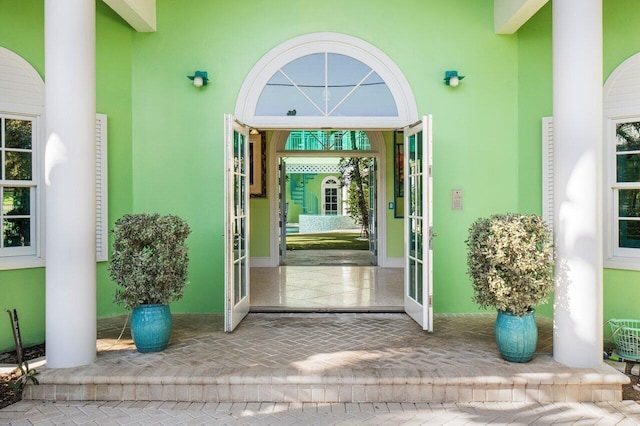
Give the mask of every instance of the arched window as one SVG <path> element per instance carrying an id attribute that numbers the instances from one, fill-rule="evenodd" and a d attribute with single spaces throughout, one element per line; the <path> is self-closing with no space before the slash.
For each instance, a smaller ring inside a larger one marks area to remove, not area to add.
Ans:
<path id="1" fill-rule="evenodd" d="M 255 116 L 350 116 L 367 116 L 392 117 L 398 114 L 396 104 L 387 85 L 373 69 L 357 59 L 345 55 L 326 52 L 307 55 L 292 61 L 277 70 L 264 87 L 260 95 L 255 112 Z"/>
<path id="2" fill-rule="evenodd" d="M 274 48 L 258 61 L 245 80 L 238 96 L 235 115 L 240 120 L 256 128 L 310 129 L 323 127 L 392 129 L 405 126 L 418 120 L 416 104 L 408 83 L 401 71 L 388 56 L 371 44 L 351 36 L 333 33 L 314 33 L 292 39 Z"/>
<path id="3" fill-rule="evenodd" d="M 45 177 L 43 172 L 45 129 L 45 84 L 36 70 L 22 57 L 8 49 L 0 47 L 0 161 L 0 219 L 0 270 L 26 268 L 44 266 L 44 183 Z M 108 252 L 107 185 L 107 115 L 96 114 L 96 257 L 96 261 L 106 261 Z"/>
<path id="4" fill-rule="evenodd" d="M 341 215 L 342 213 L 340 184 L 337 177 L 333 176 L 328 176 L 323 179 L 321 189 L 322 187 L 322 214 L 327 215 Z"/>
<path id="5" fill-rule="evenodd" d="M 640 99 L 637 94 L 640 90 L 640 53 L 629 58 L 615 69 L 605 84 L 603 97 L 604 111 L 605 174 L 604 178 L 605 222 L 604 230 L 605 240 L 605 266 L 610 268 L 633 269 L 640 270 Z"/>
<path id="6" fill-rule="evenodd" d="M 10 50 L 0 47 L 0 137 L 0 176 L 0 202 L 3 206 L 0 210 L 0 269 L 10 269 L 42 265 L 42 229 L 43 218 L 41 214 L 43 199 L 42 193 L 43 179 L 40 169 L 43 149 L 44 83 L 35 69 L 24 59 Z"/>

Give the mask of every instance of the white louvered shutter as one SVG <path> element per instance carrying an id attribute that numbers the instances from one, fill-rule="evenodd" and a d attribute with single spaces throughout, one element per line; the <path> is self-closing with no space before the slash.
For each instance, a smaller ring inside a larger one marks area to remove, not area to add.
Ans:
<path id="1" fill-rule="evenodd" d="M 108 220 L 107 197 L 107 115 L 103 114 L 96 114 L 96 146 L 95 169 L 96 174 L 95 178 L 96 190 L 96 260 L 100 262 L 108 260 Z"/>
<path id="2" fill-rule="evenodd" d="M 553 231 L 554 224 L 554 155 L 553 132 L 553 117 L 543 117 L 542 120 L 542 217 L 548 224 Z"/>

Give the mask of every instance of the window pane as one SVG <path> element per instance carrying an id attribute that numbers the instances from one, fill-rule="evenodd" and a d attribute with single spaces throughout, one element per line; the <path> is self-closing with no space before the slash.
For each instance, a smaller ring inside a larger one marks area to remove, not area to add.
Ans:
<path id="1" fill-rule="evenodd" d="M 10 180 L 32 180 L 32 155 L 28 152 L 5 151 L 5 179 Z"/>
<path id="2" fill-rule="evenodd" d="M 396 105 L 393 96 L 384 81 L 375 72 L 365 80 L 331 115 L 336 116 L 397 116 L 398 114 Z"/>
<path id="3" fill-rule="evenodd" d="M 10 148 L 27 149 L 31 149 L 32 145 L 32 121 L 13 119 L 5 119 L 5 147 Z"/>
<path id="4" fill-rule="evenodd" d="M 632 189 L 628 190 L 619 190 L 619 217 L 640 217 L 640 189 Z"/>
<path id="5" fill-rule="evenodd" d="M 627 123 L 618 123 L 616 126 L 616 148 L 617 152 L 620 152 L 636 150 L 640 150 L 640 122 L 629 122 Z"/>
<path id="6" fill-rule="evenodd" d="M 16 215 L 30 215 L 30 188 L 5 187 L 3 191 L 2 210 L 2 214 L 7 216 Z"/>
<path id="7" fill-rule="evenodd" d="M 296 116 L 321 116 L 322 112 L 315 107 L 312 103 L 308 101 L 300 91 L 292 85 L 282 86 L 271 85 L 268 83 L 264 88 L 257 103 L 255 116 L 285 116 L 289 115 Z"/>
<path id="8" fill-rule="evenodd" d="M 618 154 L 617 156 L 616 173 L 618 182 L 640 182 L 640 154 Z"/>
<path id="9" fill-rule="evenodd" d="M 633 220 L 619 220 L 619 247 L 626 248 L 640 248 L 640 221 Z"/>
<path id="10" fill-rule="evenodd" d="M 416 290 L 416 261 L 410 258 L 409 263 L 409 276 L 408 295 L 411 299 L 415 300 L 417 291 Z"/>
<path id="11" fill-rule="evenodd" d="M 18 219 L 6 219 L 2 221 L 3 233 L 3 247 L 17 247 L 30 246 L 30 219 L 24 218 Z"/>

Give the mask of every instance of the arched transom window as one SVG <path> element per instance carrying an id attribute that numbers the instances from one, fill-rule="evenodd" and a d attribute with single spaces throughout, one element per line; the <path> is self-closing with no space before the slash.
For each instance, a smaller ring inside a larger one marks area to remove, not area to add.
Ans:
<path id="1" fill-rule="evenodd" d="M 390 117 L 397 116 L 398 112 L 394 99 L 387 85 L 373 69 L 359 60 L 337 53 L 324 52 L 304 56 L 288 63 L 277 70 L 264 87 L 257 103 L 255 115 L 260 116 L 379 116 Z"/>
<path id="2" fill-rule="evenodd" d="M 246 78 L 238 96 L 235 114 L 238 119 L 256 128 L 309 129 L 317 128 L 388 129 L 403 127 L 417 120 L 418 115 L 414 97 L 404 75 L 388 56 L 374 46 L 360 39 L 343 34 L 329 33 L 314 33 L 292 39 L 274 48 L 258 61 Z"/>

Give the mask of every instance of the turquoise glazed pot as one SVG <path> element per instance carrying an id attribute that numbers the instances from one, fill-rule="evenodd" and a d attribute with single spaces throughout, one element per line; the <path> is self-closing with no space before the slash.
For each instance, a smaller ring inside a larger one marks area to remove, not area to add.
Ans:
<path id="1" fill-rule="evenodd" d="M 521 317 L 502 311 L 498 311 L 495 327 L 496 342 L 500 353 L 505 360 L 512 362 L 527 362 L 531 360 L 535 351 L 537 344 L 538 332 L 533 309 L 525 315 Z"/>
<path id="2" fill-rule="evenodd" d="M 160 304 L 139 305 L 133 309 L 131 320 L 131 331 L 133 339 L 138 351 L 143 353 L 163 351 L 167 346 L 170 338 L 172 327 L 172 318 L 169 305 Z"/>

